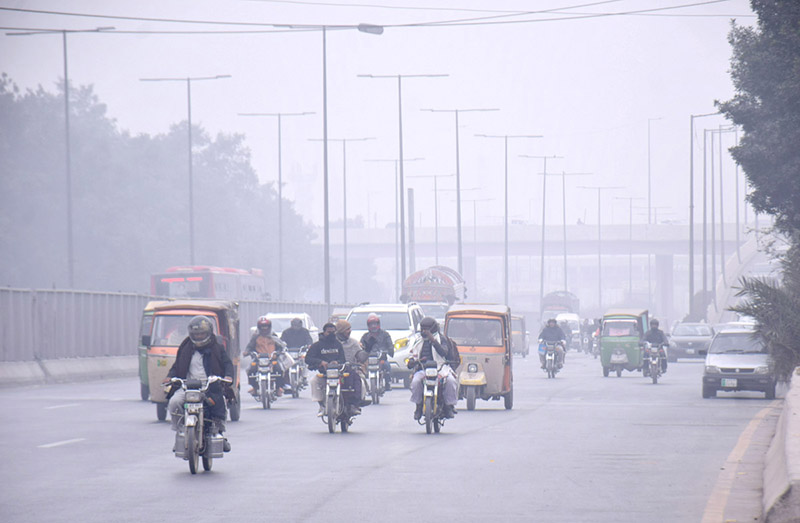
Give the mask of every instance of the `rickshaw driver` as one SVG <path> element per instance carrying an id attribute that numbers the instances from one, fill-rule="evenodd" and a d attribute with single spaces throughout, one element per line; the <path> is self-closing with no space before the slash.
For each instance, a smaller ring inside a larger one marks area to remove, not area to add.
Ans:
<path id="1" fill-rule="evenodd" d="M 559 368 L 563 367 L 564 353 L 563 345 L 566 340 L 566 336 L 562 329 L 559 327 L 555 318 L 551 318 L 547 320 L 546 325 L 539 335 L 539 339 L 545 342 L 554 342 L 558 343 L 556 350 L 556 361 Z M 542 369 L 545 369 L 545 355 L 540 352 L 539 355 Z"/>
<path id="2" fill-rule="evenodd" d="M 233 364 L 224 347 L 219 343 L 214 335 L 211 322 L 207 317 L 198 315 L 191 319 L 188 325 L 188 337 L 180 344 L 174 364 L 170 369 L 164 384 L 170 384 L 170 378 L 207 380 L 210 375 L 221 376 L 232 382 L 234 371 Z M 219 382 L 211 385 L 206 393 L 209 417 L 218 421 L 220 436 L 223 432 L 226 413 L 225 398 Z M 173 385 L 167 395 L 169 400 L 168 409 L 171 415 L 172 429 L 176 431 L 179 429 L 179 421 L 184 412 L 185 391 Z M 231 447 L 226 437 L 223 443 L 223 451 L 229 452 Z"/>
<path id="3" fill-rule="evenodd" d="M 655 318 L 650 321 L 650 329 L 645 334 L 643 340 L 650 343 L 657 349 L 661 347 L 664 344 L 668 344 L 668 340 L 663 331 L 659 329 L 659 321 Z M 667 369 L 667 358 L 661 357 L 660 360 L 662 372 L 666 373 Z M 647 367 L 643 368 L 647 370 Z"/>
<path id="4" fill-rule="evenodd" d="M 446 363 L 457 364 L 460 359 L 457 347 L 453 341 L 440 333 L 437 321 L 431 317 L 424 317 L 420 323 L 422 338 L 415 343 L 411 350 L 412 359 L 424 364 L 427 360 L 434 360 L 439 368 Z M 458 382 L 452 367 L 446 378 L 444 388 L 444 406 L 443 413 L 448 418 L 453 418 L 456 413 L 455 407 L 458 398 L 457 394 Z M 411 393 L 410 401 L 416 404 L 414 419 L 419 420 L 423 413 L 423 392 L 424 370 L 417 370 L 414 374 L 410 385 Z"/>
<path id="5" fill-rule="evenodd" d="M 369 313 L 367 320 L 368 331 L 363 335 L 360 341 L 362 348 L 369 354 L 373 354 L 380 358 L 385 354 L 389 356 L 394 356 L 394 347 L 389 333 L 381 329 L 380 319 L 378 315 L 374 313 Z M 386 359 L 383 359 L 380 364 L 384 372 L 385 380 L 385 390 L 391 391 L 391 367 Z"/>

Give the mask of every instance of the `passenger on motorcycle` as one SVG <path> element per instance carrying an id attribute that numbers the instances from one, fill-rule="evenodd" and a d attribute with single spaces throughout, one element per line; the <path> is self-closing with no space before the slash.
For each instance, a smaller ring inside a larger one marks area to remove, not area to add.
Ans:
<path id="1" fill-rule="evenodd" d="M 562 329 L 559 327 L 555 318 L 551 318 L 547 320 L 546 325 L 539 335 L 539 339 L 545 342 L 560 342 L 556 348 L 556 362 L 559 368 L 563 367 L 564 355 L 564 351 L 563 346 L 566 342 L 566 336 Z M 545 355 L 541 352 L 539 352 L 541 367 L 543 370 L 545 367 Z"/>
<path id="2" fill-rule="evenodd" d="M 207 380 L 209 376 L 221 376 L 232 381 L 234 366 L 224 347 L 218 342 L 214 334 L 211 321 L 206 316 L 196 316 L 188 323 L 188 337 L 180 344 L 175 361 L 169 371 L 164 384 L 169 384 L 172 378 Z M 226 415 L 225 395 L 232 393 L 222 389 L 222 383 L 218 382 L 212 384 L 206 393 L 208 418 L 218 420 L 220 435 L 224 430 L 224 422 Z M 179 430 L 179 422 L 184 414 L 185 391 L 173 383 L 168 393 L 168 410 L 171 414 L 172 430 Z M 226 438 L 223 445 L 225 453 L 230 451 L 230 445 Z"/>
<path id="3" fill-rule="evenodd" d="M 291 320 L 291 326 L 283 331 L 281 334 L 281 339 L 289 349 L 294 349 L 309 345 L 313 343 L 309 330 L 302 326 L 302 318 L 295 318 Z"/>
<path id="4" fill-rule="evenodd" d="M 387 331 L 381 329 L 379 316 L 374 313 L 369 313 L 367 320 L 368 331 L 363 335 L 360 341 L 363 348 L 369 355 L 377 356 L 380 360 L 380 364 L 385 376 L 385 390 L 391 391 L 391 366 L 389 365 L 387 356 L 394 356 L 394 346 L 391 337 Z"/>
<path id="5" fill-rule="evenodd" d="M 411 381 L 411 402 L 416 404 L 414 419 L 419 420 L 423 413 L 423 382 L 425 377 L 424 370 L 417 365 L 431 360 L 435 361 L 440 369 L 446 362 L 451 364 L 450 371 L 445 381 L 444 391 L 444 415 L 448 418 L 452 418 L 456 412 L 455 407 L 458 398 L 457 396 L 458 382 L 451 365 L 458 365 L 459 357 L 457 346 L 451 339 L 440 333 L 437 321 L 431 317 L 425 317 L 420 321 L 421 337 L 415 343 L 411 349 L 411 359 L 408 366 L 418 366 Z"/>
<path id="6" fill-rule="evenodd" d="M 275 350 L 279 351 L 279 358 L 284 371 L 282 376 L 277 381 L 276 395 L 280 397 L 283 393 L 283 388 L 288 382 L 288 369 L 290 366 L 283 353 L 285 349 L 285 345 L 283 341 L 272 333 L 272 323 L 270 319 L 265 316 L 261 316 L 257 321 L 257 331 L 252 337 L 242 355 L 245 357 L 251 353 L 272 355 Z M 249 393 L 254 394 L 257 388 L 257 366 L 251 365 L 248 371 L 248 380 L 251 387 Z"/>
<path id="7" fill-rule="evenodd" d="M 363 352 L 360 343 L 350 336 L 352 330 L 351 325 L 347 320 L 339 319 L 335 325 L 337 339 L 342 345 L 345 355 L 345 361 L 353 364 L 359 378 L 353 384 L 357 396 L 360 402 L 360 406 L 370 405 L 371 401 L 365 401 L 366 380 L 362 366 L 367 360 L 367 356 Z"/>
<path id="8" fill-rule="evenodd" d="M 668 344 L 668 340 L 663 331 L 659 329 L 659 321 L 656 319 L 652 319 L 650 323 L 650 329 L 645 334 L 643 340 L 650 343 L 654 349 L 660 350 L 660 347 L 665 344 Z M 662 372 L 666 374 L 667 368 L 667 358 L 663 356 L 660 359 Z M 645 377 L 649 372 L 645 366 Z"/>
<path id="9" fill-rule="evenodd" d="M 325 399 L 326 380 L 325 375 L 328 365 L 338 365 L 346 361 L 345 354 L 341 343 L 337 338 L 335 325 L 327 322 L 323 327 L 319 341 L 311 345 L 306 355 L 305 361 L 309 369 L 317 371 L 313 373 L 310 382 L 312 400 L 317 401 L 319 405 L 318 417 L 324 416 L 325 410 Z M 355 404 L 358 397 L 344 397 L 354 412 L 361 412 Z M 361 382 L 358 378 L 354 382 Z"/>

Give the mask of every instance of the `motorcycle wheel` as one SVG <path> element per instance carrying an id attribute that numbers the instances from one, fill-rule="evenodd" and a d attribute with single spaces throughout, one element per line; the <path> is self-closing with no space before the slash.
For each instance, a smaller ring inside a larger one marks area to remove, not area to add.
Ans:
<path id="1" fill-rule="evenodd" d="M 157 417 L 158 421 L 164 421 L 166 420 L 167 412 L 167 403 L 156 403 Z"/>
<path id="2" fill-rule="evenodd" d="M 546 365 L 547 377 L 550 378 L 554 378 L 555 376 L 554 365 L 552 362 L 548 361 Z"/>
<path id="3" fill-rule="evenodd" d="M 191 474 L 196 474 L 198 467 L 198 447 L 196 427 L 186 427 L 185 435 L 186 447 L 186 455 L 189 463 L 189 467 Z"/>
<path id="4" fill-rule="evenodd" d="M 233 399 L 228 401 L 229 416 L 231 421 L 239 421 L 240 417 L 240 402 L 238 398 Z"/>
<path id="5" fill-rule="evenodd" d="M 263 409 L 267 409 L 270 407 L 269 402 L 266 384 L 264 381 L 260 381 L 259 386 L 259 394 L 262 406 Z"/>
<path id="6" fill-rule="evenodd" d="M 476 389 L 473 385 L 467 388 L 466 396 L 467 406 L 467 411 L 474 411 L 476 404 Z"/>
<path id="7" fill-rule="evenodd" d="M 300 386 L 299 382 L 298 371 L 296 371 L 292 376 L 293 376 L 290 381 L 290 384 L 292 388 L 292 397 L 295 399 L 299 397 L 299 392 Z"/>
<path id="8" fill-rule="evenodd" d="M 337 402 L 335 396 L 328 396 L 326 404 L 326 413 L 328 425 L 329 433 L 334 433 L 336 428 L 337 410 Z"/>
<path id="9" fill-rule="evenodd" d="M 433 425 L 434 433 L 440 433 L 441 427 L 443 425 L 443 421 L 438 418 L 434 418 Z"/>
<path id="10" fill-rule="evenodd" d="M 657 384 L 658 382 L 658 369 L 656 368 L 651 367 L 650 372 L 653 384 Z"/>
<path id="11" fill-rule="evenodd" d="M 433 428 L 434 408 L 433 397 L 428 397 L 425 401 L 425 410 L 424 414 L 426 430 L 426 434 L 431 434 Z"/>
<path id="12" fill-rule="evenodd" d="M 342 416 L 340 423 L 341 432 L 343 433 L 347 433 L 348 431 L 350 420 L 349 416 Z"/>
<path id="13" fill-rule="evenodd" d="M 378 405 L 380 396 L 378 389 L 378 382 L 377 378 L 371 378 L 370 383 L 371 398 L 374 405 Z"/>

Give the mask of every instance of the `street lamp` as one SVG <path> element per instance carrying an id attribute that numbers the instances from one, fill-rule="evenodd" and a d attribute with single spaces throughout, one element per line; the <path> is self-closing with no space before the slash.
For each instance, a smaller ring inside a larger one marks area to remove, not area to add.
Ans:
<path id="1" fill-rule="evenodd" d="M 542 314 L 544 293 L 544 265 L 545 243 L 545 215 L 546 217 L 545 208 L 547 171 L 547 158 L 564 158 L 559 156 L 543 156 L 521 155 L 519 157 L 538 159 L 542 159 L 544 164 L 543 169 L 544 174 L 542 177 L 543 182 L 542 191 L 542 222 L 541 227 L 540 266 L 540 294 L 539 296 L 540 314 Z"/>
<path id="2" fill-rule="evenodd" d="M 410 176 L 410 178 L 433 178 L 434 182 L 434 208 L 435 218 L 434 222 L 435 238 L 435 265 L 439 265 L 439 243 L 438 220 L 438 178 L 451 177 L 455 174 L 445 174 L 443 175 L 422 175 Z"/>
<path id="3" fill-rule="evenodd" d="M 282 138 L 282 117 L 302 116 L 316 114 L 313 112 L 301 112 L 299 113 L 238 113 L 239 116 L 254 117 L 277 117 L 278 131 L 278 230 L 278 300 L 282 301 L 283 273 L 283 252 L 282 243 L 283 239 L 282 216 L 282 146 L 281 142 Z"/>
<path id="4" fill-rule="evenodd" d="M 651 253 L 647 252 L 647 261 L 648 297 L 648 308 L 650 311 L 653 307 L 653 302 L 652 297 L 653 293 L 652 272 Z M 654 225 L 658 224 L 658 214 L 659 209 L 669 209 L 669 206 L 653 206 L 651 207 L 633 207 L 637 209 L 647 209 L 648 216 L 653 215 L 654 219 Z M 652 225 L 648 223 L 648 237 L 650 234 L 649 227 Z"/>
<path id="5" fill-rule="evenodd" d="M 398 91 L 398 115 L 399 159 L 399 189 L 400 201 L 399 203 L 400 213 L 399 219 L 400 231 L 401 276 L 404 281 L 406 274 L 405 235 L 405 213 L 404 164 L 402 114 L 402 78 L 429 78 L 446 77 L 450 75 L 446 74 L 381 75 L 364 74 L 356 75 L 361 78 L 384 79 L 397 79 Z"/>
<path id="6" fill-rule="evenodd" d="M 458 272 L 463 275 L 463 260 L 462 237 L 460 183 L 460 162 L 459 139 L 459 113 L 468 112 L 480 112 L 497 111 L 500 109 L 494 108 L 449 109 L 435 109 L 427 108 L 422 111 L 449 113 L 454 113 L 455 117 L 455 131 L 456 153 L 456 189 L 457 223 L 457 248 Z"/>
<path id="7" fill-rule="evenodd" d="M 508 162 L 508 139 L 525 138 L 542 138 L 542 135 L 497 135 L 477 134 L 474 136 L 486 138 L 502 138 L 504 141 L 504 256 L 503 260 L 504 272 L 504 303 L 509 305 L 509 278 L 508 255 Z"/>
<path id="8" fill-rule="evenodd" d="M 74 289 L 74 261 L 72 195 L 71 154 L 70 129 L 69 90 L 68 62 L 67 33 L 95 33 L 115 30 L 115 27 L 98 27 L 93 29 L 77 30 L 68 30 L 64 29 L 6 33 L 7 36 L 27 36 L 43 34 L 52 34 L 61 33 L 62 37 L 64 79 L 65 149 L 65 170 L 66 192 L 67 222 L 67 258 L 69 287 Z"/>
<path id="9" fill-rule="evenodd" d="M 347 243 L 347 187 L 346 164 L 346 146 L 347 142 L 356 141 L 365 141 L 375 139 L 371 137 L 365 138 L 328 138 L 328 141 L 337 141 L 342 143 L 343 161 L 343 268 L 344 290 L 344 303 L 348 303 L 348 266 Z M 310 141 L 321 141 L 318 139 L 310 139 Z"/>
<path id="10" fill-rule="evenodd" d="M 150 78 L 141 78 L 140 81 L 149 82 L 174 82 L 172 81 L 186 82 L 187 88 L 188 139 L 188 163 L 189 185 L 189 213 L 190 259 L 190 266 L 195 264 L 194 218 L 193 174 L 192 135 L 191 104 L 191 81 L 197 81 L 214 80 L 231 78 L 231 75 L 215 75 L 217 76 L 197 77 L 172 77 Z"/>
<path id="11" fill-rule="evenodd" d="M 633 200 L 641 200 L 645 198 L 639 197 L 614 197 L 614 199 L 619 200 L 627 200 L 629 203 L 629 300 L 632 296 L 632 250 L 633 252 L 632 243 L 632 228 L 633 212 L 632 214 L 633 206 Z M 649 264 L 649 253 L 648 255 L 648 266 Z"/>
<path id="12" fill-rule="evenodd" d="M 569 291 L 568 287 L 567 266 L 567 238 L 566 234 L 567 230 L 566 211 L 566 195 L 565 182 L 566 176 L 583 175 L 590 175 L 593 173 L 580 173 L 582 172 L 569 173 L 562 171 L 561 175 L 562 183 L 562 197 L 563 231 L 563 254 L 564 276 L 564 290 Z M 548 176 L 544 173 L 541 173 L 542 176 Z"/>
<path id="13" fill-rule="evenodd" d="M 604 190 L 610 190 L 621 189 L 624 187 L 618 186 L 578 186 L 578 188 L 585 189 L 597 190 L 598 202 L 598 307 L 602 312 L 602 282 L 601 247 L 602 243 L 601 234 L 601 192 Z"/>

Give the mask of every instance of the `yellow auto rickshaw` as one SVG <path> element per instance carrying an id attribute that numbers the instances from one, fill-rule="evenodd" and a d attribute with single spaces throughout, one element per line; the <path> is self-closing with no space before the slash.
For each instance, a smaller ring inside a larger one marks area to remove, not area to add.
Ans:
<path id="1" fill-rule="evenodd" d="M 188 335 L 187 326 L 191 319 L 199 314 L 211 319 L 215 334 L 220 342 L 224 346 L 234 365 L 234 382 L 231 386 L 234 393 L 234 399 L 228 399 L 227 406 L 231 421 L 238 421 L 240 414 L 239 351 L 239 334 L 238 303 L 229 301 L 196 299 L 198 300 L 181 300 L 158 302 L 152 306 L 152 324 L 149 335 L 142 335 L 141 344 L 147 347 L 147 369 L 150 400 L 156 404 L 157 420 L 164 421 L 167 415 L 167 399 L 163 383 L 175 360 L 179 346 Z"/>
<path id="2" fill-rule="evenodd" d="M 461 362 L 456 372 L 459 380 L 459 398 L 465 398 L 467 402 L 467 410 L 474 410 L 476 398 L 498 400 L 503 397 L 505 409 L 511 409 L 513 405 L 513 381 L 511 344 L 511 316 L 509 307 L 505 305 L 489 304 L 455 304 L 446 312 L 444 333 L 455 342 L 459 350 Z"/>

